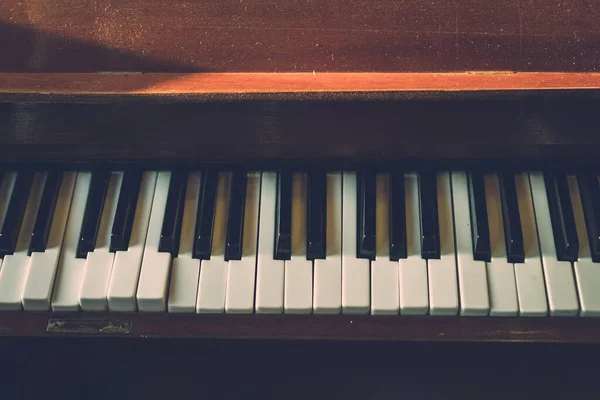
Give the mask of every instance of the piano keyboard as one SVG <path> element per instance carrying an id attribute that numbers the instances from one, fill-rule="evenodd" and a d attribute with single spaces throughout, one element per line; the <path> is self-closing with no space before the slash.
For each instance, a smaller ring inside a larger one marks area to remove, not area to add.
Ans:
<path id="1" fill-rule="evenodd" d="M 508 316 L 600 316 L 600 183 L 593 174 L 570 175 L 550 172 L 490 173 L 455 171 L 389 172 L 357 171 L 327 172 L 255 171 L 209 171 L 158 171 L 4 172 L 0 186 L 0 309 L 31 311 L 86 311 L 188 313 L 243 313 Z"/>

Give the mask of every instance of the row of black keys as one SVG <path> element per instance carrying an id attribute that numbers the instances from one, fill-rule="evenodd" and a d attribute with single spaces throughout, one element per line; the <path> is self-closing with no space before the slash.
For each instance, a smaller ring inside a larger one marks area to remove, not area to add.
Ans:
<path id="1" fill-rule="evenodd" d="M 548 172 L 544 174 L 558 260 L 577 261 L 579 245 L 566 175 Z M 321 259 L 326 257 L 327 186 L 326 172 L 307 173 L 307 238 L 306 247 L 308 259 Z M 360 171 L 357 175 L 357 257 L 375 259 L 376 243 L 376 173 Z M 440 258 L 440 246 L 436 178 L 435 172 L 422 172 L 418 174 L 422 258 Z M 124 175 L 111 234 L 110 251 L 128 250 L 142 178 L 142 171 L 126 171 Z M 499 178 L 507 258 L 510 263 L 524 262 L 524 247 L 514 175 L 510 173 L 500 173 Z M 201 259 L 210 259 L 218 179 L 218 170 L 205 170 L 203 177 L 194 236 L 193 257 Z M 171 178 L 158 250 L 177 256 L 187 181 L 187 171 L 173 171 Z M 468 176 L 474 259 L 489 262 L 491 253 L 483 173 L 471 171 Z M 78 257 L 85 258 L 89 252 L 94 250 L 111 171 L 93 172 L 77 252 Z M 20 228 L 33 180 L 33 172 L 18 173 L 0 235 L 0 255 L 12 254 L 15 250 Z M 397 260 L 407 257 L 404 176 L 403 172 L 391 172 L 389 178 L 390 260 Z M 285 260 L 291 257 L 291 234 L 292 171 L 278 170 L 274 258 Z M 234 171 L 232 177 L 225 259 L 241 259 L 246 183 L 246 172 Z M 600 263 L 600 187 L 595 174 L 579 174 L 578 179 L 592 259 Z M 45 251 L 62 177 L 61 172 L 50 172 L 47 177 L 31 238 L 30 251 Z"/>

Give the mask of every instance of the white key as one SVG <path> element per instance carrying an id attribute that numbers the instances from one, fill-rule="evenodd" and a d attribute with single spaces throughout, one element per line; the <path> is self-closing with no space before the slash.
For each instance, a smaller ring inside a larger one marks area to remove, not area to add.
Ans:
<path id="1" fill-rule="evenodd" d="M 259 172 L 247 174 L 246 195 L 244 218 L 242 248 L 242 256 L 241 260 L 229 260 L 227 284 L 226 301 L 225 309 L 227 313 L 251 313 L 254 308 L 255 278 L 257 257 L 257 242 L 259 215 L 259 206 L 261 195 L 261 177 Z"/>
<path id="2" fill-rule="evenodd" d="M 525 255 L 524 263 L 514 263 L 519 302 L 520 316 L 543 316 L 547 315 L 548 309 L 546 294 L 546 290 L 544 286 L 544 274 L 542 270 L 542 262 L 540 255 L 534 210 L 531 195 L 529 181 L 527 173 L 515 174 L 515 181 L 517 192 L 524 245 Z"/>
<path id="3" fill-rule="evenodd" d="M 515 266 L 507 261 L 502 212 L 498 176 L 490 173 L 484 175 L 484 179 L 488 220 L 488 224 L 490 235 L 490 241 L 491 257 L 490 262 L 486 262 L 490 305 L 490 316 L 516 316 L 519 312 L 519 304 L 517 294 L 517 289 L 515 275 Z"/>
<path id="4" fill-rule="evenodd" d="M 196 303 L 196 313 L 223 313 L 225 309 L 225 302 L 228 271 L 228 261 L 225 261 L 226 238 L 231 181 L 231 173 L 220 173 L 218 183 L 213 228 L 211 258 L 208 260 L 202 260 L 201 265 L 198 292 Z"/>
<path id="5" fill-rule="evenodd" d="M 467 176 L 466 172 L 452 172 L 452 189 L 455 233 L 456 239 L 456 246 L 460 300 L 460 314 L 466 316 L 480 316 L 489 314 L 489 302 L 486 266 L 485 261 L 478 261 L 474 259 L 471 226 L 471 212 L 469 206 L 469 192 Z"/>
<path id="6" fill-rule="evenodd" d="M 532 196 L 535 209 L 535 220 L 537 224 L 537 232 L 542 258 L 542 263 L 546 285 L 546 289 L 551 316 L 571 316 L 579 314 L 579 308 L 572 266 L 569 261 L 557 261 L 556 250 L 543 174 L 539 172 L 530 172 L 531 190 L 530 196 Z M 530 188 L 525 188 L 522 192 L 528 192 Z M 536 234 L 534 229 L 531 234 Z M 524 241 L 526 236 L 524 231 Z"/>
<path id="7" fill-rule="evenodd" d="M 157 173 L 148 171 L 143 173 L 140 188 L 130 239 L 129 248 L 125 251 L 116 251 L 114 259 L 113 268 L 107 293 L 108 307 L 110 311 L 127 312 L 132 312 L 136 311 L 136 295 L 148 229 L 154 194 L 156 185 Z"/>
<path id="8" fill-rule="evenodd" d="M 429 307 L 429 301 L 427 263 L 421 256 L 420 227 L 418 179 L 416 173 L 405 174 L 405 202 L 407 241 L 407 259 L 399 259 L 399 298 L 401 315 L 424 315 L 428 313 Z"/>
<path id="9" fill-rule="evenodd" d="M 195 227 L 201 184 L 201 172 L 191 172 L 188 175 L 179 246 L 177 257 L 173 259 L 171 271 L 170 288 L 168 298 L 168 313 L 176 313 L 195 312 L 195 308 L 200 268 L 200 259 L 192 259 Z"/>
<path id="10" fill-rule="evenodd" d="M 94 250 L 88 253 L 86 260 L 79 296 L 79 302 L 81 310 L 86 311 L 103 311 L 107 309 L 107 293 L 115 254 L 109 251 L 111 235 L 111 231 L 117 206 L 123 176 L 123 172 L 113 172 L 110 177 L 100 221 L 96 243 Z"/>
<path id="11" fill-rule="evenodd" d="M 62 174 L 62 179 L 56 203 L 45 252 L 32 252 L 31 257 L 30 266 L 24 291 L 22 300 L 23 308 L 28 311 L 47 311 L 50 307 L 50 300 L 58 266 L 59 259 L 63 245 L 63 241 L 77 174 L 74 172 L 66 172 Z"/>
<path id="12" fill-rule="evenodd" d="M 342 173 L 327 173 L 327 222 L 326 229 L 327 233 L 326 244 L 326 259 L 316 259 L 314 262 L 314 285 L 313 312 L 319 314 L 336 314 L 341 312 L 342 263 L 341 257 L 342 245 Z"/>
<path id="13" fill-rule="evenodd" d="M 369 280 L 370 270 L 370 260 L 357 257 L 357 179 L 356 172 L 343 172 L 343 202 L 342 207 L 344 228 L 342 238 L 342 312 L 349 314 L 365 314 L 369 312 L 370 306 L 370 284 Z"/>
<path id="14" fill-rule="evenodd" d="M 579 255 L 578 260 L 574 263 L 574 267 L 580 304 L 580 316 L 589 317 L 600 316 L 600 264 L 592 262 L 588 237 L 577 179 L 569 175 L 568 180 L 579 241 Z"/>
<path id="15" fill-rule="evenodd" d="M 256 293 L 256 303 L 255 308 L 257 313 L 281 313 L 283 309 L 284 271 L 284 261 L 274 259 L 274 233 L 276 206 L 276 195 L 277 177 L 275 172 L 270 172 L 264 171 L 262 175 L 259 230 Z"/>
<path id="16" fill-rule="evenodd" d="M 76 257 L 77 250 L 91 179 L 91 172 L 78 172 L 68 217 L 67 224 L 57 270 L 52 299 L 52 311 L 79 311 L 79 292 L 84 269 L 85 259 Z"/>
<path id="17" fill-rule="evenodd" d="M 0 271 L 0 310 L 20 310 L 22 307 L 22 298 L 29 270 L 29 266 L 31 259 L 28 253 L 31 236 L 41 198 L 46 175 L 45 173 L 35 173 L 16 244 L 15 251 L 12 255 L 7 255 L 4 257 Z"/>
<path id="18" fill-rule="evenodd" d="M 164 217 L 171 176 L 171 172 L 162 171 L 158 172 L 154 194 L 147 235 L 136 296 L 138 310 L 142 312 L 164 312 L 166 309 L 166 299 L 167 285 L 171 263 L 171 254 L 167 252 L 158 252 L 161 231 Z"/>
<path id="19" fill-rule="evenodd" d="M 388 174 L 378 174 L 376 186 L 376 258 L 371 264 L 371 305 L 370 310 L 372 315 L 398 314 L 399 310 L 399 263 L 396 261 L 391 261 L 389 251 L 390 240 L 389 231 L 389 191 Z M 344 234 L 349 231 L 345 227 Z"/>
<path id="20" fill-rule="evenodd" d="M 450 176 L 449 172 L 441 172 L 436 175 L 437 187 L 438 211 L 440 239 L 440 259 L 431 259 L 427 260 L 428 273 L 429 279 L 430 315 L 456 315 L 458 311 L 457 271 L 455 255 L 452 213 L 452 200 Z"/>
<path id="21" fill-rule="evenodd" d="M 306 175 L 303 173 L 293 173 L 292 184 L 292 207 L 291 236 L 292 250 L 290 260 L 285 260 L 285 279 L 284 312 L 294 314 L 306 314 L 312 311 L 313 264 L 311 260 L 306 260 L 306 208 L 307 204 L 306 181 Z"/>

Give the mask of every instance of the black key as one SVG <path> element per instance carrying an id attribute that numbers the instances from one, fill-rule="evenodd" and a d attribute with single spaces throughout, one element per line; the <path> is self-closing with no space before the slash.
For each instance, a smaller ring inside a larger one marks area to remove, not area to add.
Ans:
<path id="1" fill-rule="evenodd" d="M 402 258 L 407 258 L 406 216 L 405 203 L 404 174 L 400 172 L 394 172 L 389 174 L 389 207 L 390 221 L 389 225 L 390 233 L 390 261 L 397 261 Z"/>
<path id="2" fill-rule="evenodd" d="M 176 171 L 172 172 L 167 199 L 159 244 L 159 252 L 169 252 L 174 257 L 178 256 L 181 229 L 187 184 L 187 172 Z"/>
<path id="3" fill-rule="evenodd" d="M 508 263 L 524 263 L 524 245 L 516 187 L 514 176 L 512 173 L 499 173 L 499 183 L 503 218 L 505 242 Z"/>
<path id="4" fill-rule="evenodd" d="M 129 246 L 134 220 L 142 179 L 142 171 L 129 171 L 124 173 L 111 233 L 110 252 L 122 251 L 126 251 Z"/>
<path id="5" fill-rule="evenodd" d="M 34 173 L 29 172 L 18 173 L 13 189 L 7 210 L 4 222 L 0 231 L 0 255 L 3 256 L 13 254 L 15 250 L 22 222 L 32 185 Z"/>
<path id="6" fill-rule="evenodd" d="M 357 175 L 357 258 L 364 258 L 374 260 L 376 253 L 376 175 L 372 172 L 359 172 Z"/>
<path id="7" fill-rule="evenodd" d="M 225 256 L 225 261 L 234 260 L 241 260 L 242 256 L 243 236 L 245 205 L 247 180 L 247 176 L 245 172 L 239 172 L 237 171 L 232 174 L 231 193 L 229 207 Z"/>
<path id="8" fill-rule="evenodd" d="M 490 237 L 487 212 L 487 207 L 485 193 L 485 187 L 483 174 L 479 172 L 470 172 L 468 175 L 468 180 L 471 228 L 474 259 L 476 260 L 490 262 L 491 260 L 491 254 Z"/>
<path id="9" fill-rule="evenodd" d="M 86 258 L 87 253 L 94 250 L 100 223 L 102 211 L 104 206 L 106 196 L 111 173 L 108 171 L 97 171 L 92 173 L 91 181 L 87 199 L 81 231 L 76 256 L 78 258 Z"/>
<path id="10" fill-rule="evenodd" d="M 312 172 L 307 175 L 307 256 L 307 260 L 326 259 L 326 220 L 327 216 L 326 212 L 327 202 L 327 177 L 325 173 L 321 172 Z"/>
<path id="11" fill-rule="evenodd" d="M 597 263 L 600 262 L 600 186 L 597 175 L 590 173 L 582 173 L 578 175 L 578 183 L 587 233 L 592 261 Z"/>
<path id="12" fill-rule="evenodd" d="M 280 260 L 289 260 L 291 257 L 291 228 L 292 188 L 292 173 L 284 170 L 280 170 L 277 179 L 277 195 L 276 214 L 275 229 L 274 258 Z"/>
<path id="13" fill-rule="evenodd" d="M 53 217 L 60 189 L 62 178 L 62 173 L 57 171 L 48 172 L 46 179 L 38 211 L 31 236 L 29 255 L 33 252 L 45 252 L 49 235 L 52 224 Z"/>
<path id="14" fill-rule="evenodd" d="M 566 175 L 549 172 L 545 172 L 544 177 L 547 196 L 557 256 L 558 261 L 567 261 L 572 262 L 576 261 L 578 257 L 579 245 L 572 205 Z"/>
<path id="15" fill-rule="evenodd" d="M 437 187 L 436 174 L 432 172 L 422 172 L 418 174 L 419 192 L 420 219 L 421 235 L 421 250 L 422 258 L 427 259 L 440 259 L 440 241 L 437 194 Z"/>
<path id="16" fill-rule="evenodd" d="M 199 259 L 210 259 L 212 248 L 212 237 L 216 203 L 218 180 L 218 172 L 211 170 L 206 170 L 202 175 L 202 185 L 197 212 L 193 249 L 193 257 Z"/>

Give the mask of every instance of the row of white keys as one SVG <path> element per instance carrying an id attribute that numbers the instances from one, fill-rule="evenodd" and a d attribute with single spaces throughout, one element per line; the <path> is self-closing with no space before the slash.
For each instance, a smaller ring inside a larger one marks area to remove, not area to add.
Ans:
<path id="1" fill-rule="evenodd" d="M 396 261 L 391 261 L 389 252 L 390 248 L 389 207 L 389 183 L 388 174 L 377 174 L 376 189 L 376 256 L 375 260 L 371 262 L 371 299 L 370 310 L 372 315 L 398 314 L 400 306 L 399 299 L 399 263 Z M 345 229 L 345 235 L 349 230 Z"/>
<path id="2" fill-rule="evenodd" d="M 314 259 L 314 283 L 313 312 L 317 314 L 337 314 L 341 313 L 342 259 L 342 174 L 338 172 L 327 173 L 327 184 L 326 259 Z"/>
<path id="3" fill-rule="evenodd" d="M 217 192 L 213 226 L 212 246 L 211 257 L 209 260 L 202 260 L 201 265 L 197 298 L 196 303 L 196 312 L 201 313 L 223 313 L 225 309 L 225 302 L 228 271 L 228 261 L 225 260 L 226 239 L 231 180 L 231 173 L 225 172 L 221 172 L 218 179 Z"/>
<path id="4" fill-rule="evenodd" d="M 343 225 L 342 248 L 342 312 L 350 314 L 364 314 L 369 312 L 370 306 L 370 260 L 357 257 L 357 179 L 356 172 L 343 172 L 343 195 L 342 214 Z"/>
<path id="5" fill-rule="evenodd" d="M 455 235 L 460 299 L 460 315 L 475 316 L 487 315 L 490 310 L 486 266 L 484 261 L 475 260 L 473 256 L 473 249 L 469 203 L 469 193 L 467 176 L 466 172 L 452 172 L 452 187 Z"/>
<path id="6" fill-rule="evenodd" d="M 62 178 L 53 216 L 46 248 L 44 252 L 32 252 L 29 269 L 22 300 L 23 308 L 28 311 L 47 311 L 50 307 L 51 296 L 61 252 L 75 185 L 77 174 L 74 172 L 64 172 Z"/>
<path id="7" fill-rule="evenodd" d="M 148 228 L 157 178 L 157 172 L 147 171 L 142 174 L 142 177 L 128 249 L 115 252 L 113 267 L 107 294 L 108 307 L 110 311 L 129 312 L 136 312 L 136 294 Z"/>
<path id="8" fill-rule="evenodd" d="M 579 255 L 578 260 L 574 262 L 574 268 L 577 284 L 580 306 L 580 316 L 589 317 L 595 317 L 600 316 L 600 269 L 598 265 L 594 263 L 591 257 L 587 231 L 584 217 L 582 204 L 577 179 L 573 176 L 567 176 L 571 197 L 576 225 L 579 241 Z"/>
<path id="9" fill-rule="evenodd" d="M 260 215 L 258 241 L 257 278 L 256 279 L 256 302 L 255 309 L 257 313 L 279 313 L 283 312 L 284 297 L 284 261 L 274 259 L 274 245 L 277 184 L 277 176 L 275 172 L 267 171 L 263 171 L 262 175 L 260 209 Z"/>
<path id="10" fill-rule="evenodd" d="M 515 276 L 515 266 L 507 261 L 501 203 L 498 176 L 494 173 L 484 174 L 485 193 L 490 239 L 491 259 L 486 263 L 490 306 L 490 316 L 516 316 L 519 312 L 519 306 Z"/>
<path id="11" fill-rule="evenodd" d="M 400 312 L 404 315 L 424 315 L 428 313 L 429 309 L 429 296 L 427 262 L 421 256 L 420 227 L 419 193 L 418 188 L 418 179 L 416 173 L 405 174 L 405 199 L 406 221 L 407 243 L 407 259 L 399 259 L 399 294 Z"/>
<path id="12" fill-rule="evenodd" d="M 109 251 L 111 235 L 111 230 L 115 215 L 123 176 L 123 172 L 112 172 L 109 179 L 105 200 L 101 213 L 96 242 L 94 250 L 87 254 L 79 295 L 79 304 L 82 311 L 103 311 L 107 309 L 107 294 L 114 258 L 114 253 Z"/>
<path id="13" fill-rule="evenodd" d="M 255 284 L 257 257 L 257 241 L 259 217 L 259 206 L 261 198 L 261 174 L 257 172 L 252 172 L 247 174 L 246 191 L 242 246 L 242 256 L 240 260 L 230 260 L 228 267 L 225 310 L 228 313 L 252 313 L 254 308 Z M 262 284 L 269 283 L 269 280 L 263 277 Z M 268 290 L 261 293 L 269 295 Z"/>
<path id="14" fill-rule="evenodd" d="M 555 316 L 572 316 L 578 314 L 579 308 L 573 272 L 571 263 L 567 261 L 559 261 L 557 258 L 553 231 L 550 218 L 550 214 L 543 173 L 537 172 L 533 172 L 529 174 L 531 186 L 531 191 L 535 208 L 535 217 L 537 224 L 537 234 L 539 238 L 539 246 L 541 250 L 542 262 L 550 311 L 550 315 Z"/>
<path id="15" fill-rule="evenodd" d="M 200 260 L 192 258 L 196 218 L 200 194 L 201 182 L 201 172 L 190 172 L 188 176 L 178 252 L 177 257 L 172 259 L 170 286 L 168 297 L 168 311 L 171 313 L 195 312 L 199 274 L 200 272 Z"/>
<path id="16" fill-rule="evenodd" d="M 313 296 L 313 264 L 311 260 L 307 260 L 306 255 L 306 206 L 307 208 L 306 175 L 303 173 L 294 173 L 292 176 L 292 196 L 291 231 L 292 235 L 291 239 L 292 249 L 290 260 L 285 260 L 285 280 L 284 309 L 285 313 L 296 314 L 304 314 L 312 312 Z"/>
<path id="17" fill-rule="evenodd" d="M 0 271 L 0 310 L 20 310 L 22 307 L 22 297 L 29 269 L 30 260 L 29 251 L 29 246 L 33 229 L 43 190 L 46 174 L 39 172 L 34 175 L 30 192 L 28 198 L 22 223 L 20 228 L 14 253 L 4 257 Z"/>

